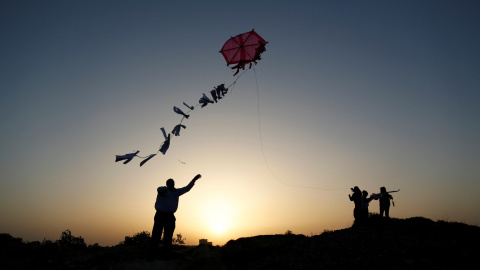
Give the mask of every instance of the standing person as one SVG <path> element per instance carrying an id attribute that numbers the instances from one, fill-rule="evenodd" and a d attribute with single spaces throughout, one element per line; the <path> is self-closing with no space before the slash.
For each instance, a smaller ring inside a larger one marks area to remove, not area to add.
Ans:
<path id="1" fill-rule="evenodd" d="M 178 207 L 179 197 L 189 191 L 193 187 L 195 183 L 202 175 L 198 174 L 191 181 L 187 186 L 177 189 L 175 187 L 175 183 L 173 179 L 168 179 L 166 182 L 166 186 L 157 187 L 157 196 L 155 205 L 156 213 L 154 219 L 154 224 L 152 232 L 152 239 L 151 246 L 153 251 L 157 248 L 160 242 L 162 231 L 164 235 L 163 240 L 163 245 L 164 251 L 168 254 L 171 248 L 173 235 L 175 228 L 175 223 L 176 219 L 174 215 Z"/>
<path id="2" fill-rule="evenodd" d="M 368 193 L 365 189 L 364 191 L 362 191 L 362 212 L 361 217 L 362 215 L 362 221 L 367 221 L 369 217 L 369 209 L 368 209 L 370 201 L 373 199 L 372 195 L 369 199 L 368 197 Z"/>
<path id="3" fill-rule="evenodd" d="M 356 186 L 350 190 L 354 191 L 352 195 L 349 194 L 349 199 L 354 202 L 355 207 L 354 208 L 354 217 L 356 221 L 360 221 L 361 217 L 361 212 L 362 204 L 361 206 L 362 195 L 360 189 L 357 187 L 359 186 Z"/>
<path id="4" fill-rule="evenodd" d="M 386 218 L 389 218 L 389 216 L 390 200 L 394 198 L 387 192 L 385 187 L 381 187 L 380 190 L 381 196 L 379 200 L 380 208 L 380 216 L 384 217 L 383 216 L 384 211 L 385 213 Z"/>

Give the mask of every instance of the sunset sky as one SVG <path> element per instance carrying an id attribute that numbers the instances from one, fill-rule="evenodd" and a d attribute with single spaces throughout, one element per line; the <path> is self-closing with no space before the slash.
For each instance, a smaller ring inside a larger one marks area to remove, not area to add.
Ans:
<path id="1" fill-rule="evenodd" d="M 374 194 L 381 186 L 401 192 L 393 193 L 395 205 L 390 212 L 394 218 L 422 217 L 480 225 L 480 1 L 218 1 L 0 1 L 0 110 L 1 144 L 0 167 L 0 231 L 28 241 L 57 240 L 66 228 L 89 244 L 116 245 L 128 235 L 152 230 L 156 189 L 169 178 L 175 179 L 177 187 L 185 186 L 198 172 L 203 176 L 191 191 L 180 198 L 176 230 L 191 244 L 198 244 L 198 239 L 204 238 L 220 246 L 231 239 L 266 234 L 282 234 L 289 230 L 296 234 L 315 235 L 325 231 L 350 227 L 353 222 L 353 203 L 347 198 L 353 185 Z M 232 91 L 218 103 L 195 109 L 183 123 L 187 128 L 174 138 L 166 155 L 158 155 L 141 167 L 139 157 L 125 165 L 115 161 L 115 156 L 139 150 L 141 156 L 156 153 L 163 139 L 160 127 L 170 131 L 182 118 L 172 110 L 174 106 L 184 109 L 183 102 L 196 106 L 200 97 L 220 83 L 230 84 L 236 79 L 219 51 L 227 39 L 253 29 L 269 42 L 257 66 L 243 74 Z M 379 213 L 378 201 L 372 201 L 369 211 Z"/>

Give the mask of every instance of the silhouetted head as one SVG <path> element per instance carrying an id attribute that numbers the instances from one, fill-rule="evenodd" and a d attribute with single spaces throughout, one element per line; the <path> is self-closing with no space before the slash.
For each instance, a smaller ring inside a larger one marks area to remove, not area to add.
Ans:
<path id="1" fill-rule="evenodd" d="M 352 191 L 355 192 L 361 192 L 358 186 L 353 187 L 355 188 L 351 188 Z"/>
<path id="2" fill-rule="evenodd" d="M 386 188 L 385 187 L 381 187 L 380 190 L 381 193 L 385 193 L 386 192 Z"/>
<path id="3" fill-rule="evenodd" d="M 175 187 L 175 183 L 173 179 L 168 179 L 166 182 L 166 186 L 170 189 L 174 189 Z"/>
<path id="4" fill-rule="evenodd" d="M 368 192 L 365 190 L 363 191 L 362 192 L 363 196 L 367 197 L 368 196 Z"/>

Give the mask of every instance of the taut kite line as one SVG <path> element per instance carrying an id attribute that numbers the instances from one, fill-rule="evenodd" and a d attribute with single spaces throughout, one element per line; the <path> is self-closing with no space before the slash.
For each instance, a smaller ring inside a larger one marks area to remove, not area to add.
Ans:
<path id="1" fill-rule="evenodd" d="M 234 65 L 231 69 L 236 70 L 235 77 L 242 68 L 243 71 L 248 63 L 250 69 L 254 63 L 256 65 L 258 60 L 261 60 L 260 55 L 266 50 L 265 46 L 268 42 L 261 37 L 253 30 L 248 32 L 238 35 L 227 40 L 220 51 L 227 63 L 227 66 Z M 202 108 L 210 104 L 216 103 L 220 100 L 228 93 L 229 88 L 232 89 L 238 80 L 243 74 L 242 72 L 227 88 L 224 84 L 220 84 L 210 91 L 211 99 L 204 93 L 199 99 L 199 103 L 194 106 L 190 106 L 183 101 L 183 105 L 189 109 L 184 111 L 180 108 L 174 105 L 173 111 L 182 116 L 180 123 L 174 127 L 172 131 L 168 134 L 162 126 L 161 130 L 165 139 L 159 148 L 157 152 L 144 157 L 138 155 L 139 150 L 127 154 L 115 156 L 115 162 L 121 161 L 125 164 L 129 163 L 135 157 L 143 159 L 140 163 L 141 166 L 161 152 L 164 156 L 170 146 L 172 135 L 179 136 L 182 129 L 186 129 L 186 126 L 182 124 L 184 119 L 188 119 L 191 112 L 200 104 Z"/>

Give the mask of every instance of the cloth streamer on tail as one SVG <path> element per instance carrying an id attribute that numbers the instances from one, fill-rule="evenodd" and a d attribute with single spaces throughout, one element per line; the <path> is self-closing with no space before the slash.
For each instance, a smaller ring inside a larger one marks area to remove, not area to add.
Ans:
<path id="1" fill-rule="evenodd" d="M 126 164 L 130 162 L 140 151 L 137 150 L 136 152 L 123 155 L 116 155 L 115 163 L 116 162 L 117 162 L 125 160 L 123 164 Z"/>

